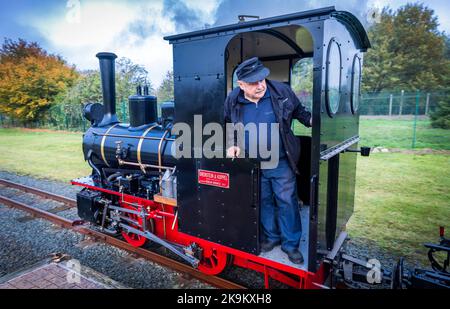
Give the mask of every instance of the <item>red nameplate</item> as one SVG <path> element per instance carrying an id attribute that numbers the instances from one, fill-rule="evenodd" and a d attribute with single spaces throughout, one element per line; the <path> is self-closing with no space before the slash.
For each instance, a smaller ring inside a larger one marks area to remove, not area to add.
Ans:
<path id="1" fill-rule="evenodd" d="M 214 186 L 224 188 L 229 188 L 229 173 L 225 173 L 210 171 L 198 169 L 198 183 L 206 185 Z"/>

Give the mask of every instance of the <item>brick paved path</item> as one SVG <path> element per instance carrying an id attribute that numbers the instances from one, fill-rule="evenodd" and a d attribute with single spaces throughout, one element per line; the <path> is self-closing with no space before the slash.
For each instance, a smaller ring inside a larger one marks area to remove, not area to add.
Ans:
<path id="1" fill-rule="evenodd" d="M 68 264 L 62 263 L 58 264 L 54 263 L 50 263 L 38 267 L 21 273 L 0 284 L 0 289 L 97 289 L 120 288 L 124 288 L 110 279 L 106 279 L 106 283 L 102 282 L 91 276 L 92 270 L 87 274 L 81 270 L 81 274 L 72 270 L 66 266 Z M 101 276 L 97 272 L 95 277 Z"/>

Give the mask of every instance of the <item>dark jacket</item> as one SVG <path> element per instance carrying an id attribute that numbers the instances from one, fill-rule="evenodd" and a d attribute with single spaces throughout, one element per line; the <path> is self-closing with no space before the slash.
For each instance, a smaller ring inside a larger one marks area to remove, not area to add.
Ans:
<path id="1" fill-rule="evenodd" d="M 276 81 L 265 80 L 268 88 L 269 88 L 273 109 L 279 124 L 280 134 L 291 168 L 298 174 L 297 164 L 300 157 L 300 142 L 299 138 L 295 136 L 291 129 L 291 123 L 294 118 L 299 120 L 305 127 L 310 127 L 310 122 L 311 114 L 301 103 L 289 85 Z M 238 96 L 241 91 L 238 86 L 227 97 L 224 104 L 224 115 L 225 123 L 243 123 L 243 118 L 240 108 L 242 104 L 238 104 Z M 234 138 L 234 133 L 233 136 L 227 136 L 227 138 Z"/>

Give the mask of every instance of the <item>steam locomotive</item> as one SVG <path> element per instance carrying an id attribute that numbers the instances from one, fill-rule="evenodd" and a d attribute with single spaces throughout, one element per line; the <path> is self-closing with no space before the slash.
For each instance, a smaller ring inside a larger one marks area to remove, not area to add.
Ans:
<path id="1" fill-rule="evenodd" d="M 207 274 L 218 275 L 227 267 L 239 266 L 263 273 L 268 288 L 270 278 L 296 288 L 333 287 L 336 283 L 336 273 L 343 272 L 342 264 L 362 265 L 368 271 L 372 267 L 340 254 L 346 238 L 345 225 L 353 212 L 357 153 L 368 156 L 370 149 L 358 146 L 360 88 L 363 53 L 371 46 L 366 33 L 358 18 L 349 13 L 329 7 L 320 9 L 245 22 L 166 37 L 173 46 L 174 70 L 174 102 L 165 102 L 158 111 L 156 97 L 149 95 L 148 88 L 138 87 L 136 95 L 129 97 L 129 124 L 119 122 L 115 110 L 115 53 L 98 53 L 104 103 L 87 103 L 82 113 L 92 124 L 83 136 L 83 151 L 85 159 L 92 169 L 92 175 L 73 180 L 72 184 L 84 187 L 77 195 L 78 214 L 83 219 L 90 222 L 106 233 L 121 236 L 133 246 L 140 247 L 149 241 L 161 245 L 187 263 Z M 303 230 L 300 247 L 306 262 L 300 265 L 292 264 L 278 247 L 268 253 L 261 253 L 259 248 L 260 234 L 259 227 L 260 167 L 257 161 L 247 158 L 199 158 L 195 156 L 196 142 L 192 140 L 191 156 L 176 158 L 172 150 L 177 137 L 172 131 L 174 124 L 184 123 L 194 131 L 194 115 L 201 115 L 204 123 L 218 123 L 224 126 L 223 103 L 236 82 L 235 69 L 241 62 L 256 55 L 271 71 L 269 78 L 288 83 L 295 89 L 295 81 L 311 78 L 311 97 L 313 129 L 299 135 L 302 147 L 297 184 Z M 403 273 L 400 263 L 395 274 Z M 395 282 L 403 282 L 400 274 Z"/>

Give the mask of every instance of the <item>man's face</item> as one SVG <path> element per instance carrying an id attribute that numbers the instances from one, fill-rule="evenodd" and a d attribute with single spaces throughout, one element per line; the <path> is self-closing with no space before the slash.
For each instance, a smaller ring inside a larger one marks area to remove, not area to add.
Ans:
<path id="1" fill-rule="evenodd" d="M 241 81 L 238 81 L 239 86 L 244 93 L 246 97 L 252 100 L 257 100 L 261 99 L 264 95 L 266 91 L 266 83 L 265 78 L 264 80 L 250 83 L 245 82 Z"/>

